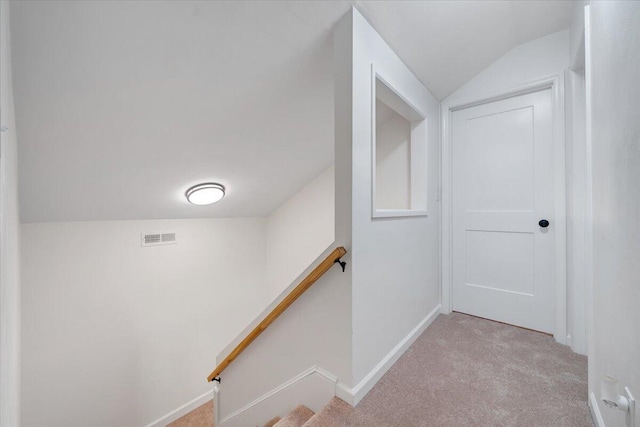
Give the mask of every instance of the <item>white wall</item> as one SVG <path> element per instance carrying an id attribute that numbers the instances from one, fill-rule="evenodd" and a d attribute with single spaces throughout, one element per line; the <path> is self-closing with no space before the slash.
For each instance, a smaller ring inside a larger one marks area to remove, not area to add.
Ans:
<path id="1" fill-rule="evenodd" d="M 510 51 L 448 97 L 443 102 L 459 99 L 465 99 L 478 97 L 512 88 L 569 68 L 570 36 L 569 30 L 564 30 L 523 44 Z"/>
<path id="2" fill-rule="evenodd" d="M 584 68 L 585 53 L 584 48 L 585 24 L 584 26 L 585 12 L 584 14 L 585 6 L 590 2 L 587 0 L 575 0 L 573 3 L 573 14 L 569 30 L 570 32 L 570 54 L 571 68 L 574 69 Z"/>
<path id="3" fill-rule="evenodd" d="M 341 101 L 349 106 L 345 127 L 348 133 L 336 136 L 336 156 L 342 146 L 351 151 L 352 165 L 336 166 L 336 176 L 350 174 L 352 181 L 351 219 L 352 227 L 352 274 L 353 384 L 358 385 L 439 303 L 439 207 L 436 199 L 437 191 L 439 156 L 439 103 L 401 61 L 356 9 L 351 16 L 346 18 L 352 26 L 352 34 L 348 32 L 334 43 L 353 46 L 353 59 L 335 65 L 345 68 L 346 73 L 338 75 L 338 87 L 351 87 L 347 94 L 336 91 L 337 103 Z M 372 96 L 371 63 L 377 72 L 413 106 L 425 114 L 428 128 L 428 216 L 397 218 L 372 219 L 372 154 L 371 137 L 372 125 L 371 104 Z M 335 123 L 339 123 L 338 110 Z"/>
<path id="4" fill-rule="evenodd" d="M 565 88 L 566 102 L 565 106 L 566 130 L 567 240 L 567 330 L 571 337 L 570 345 L 574 351 L 583 354 L 587 354 L 586 283 L 586 213 L 587 209 L 586 190 L 587 171 L 586 164 L 586 92 L 584 68 L 575 70 L 568 70 L 565 75 Z"/>
<path id="5" fill-rule="evenodd" d="M 267 239 L 266 246 L 267 276 L 271 294 L 274 298 L 290 285 L 292 281 L 314 261 L 334 240 L 335 207 L 334 180 L 335 170 L 333 166 L 322 173 L 270 215 L 267 219 Z"/>
<path id="6" fill-rule="evenodd" d="M 203 219 L 199 220 L 127 221 L 71 223 L 35 223 L 22 225 L 23 252 L 22 263 L 23 293 L 22 426 L 28 427 L 143 426 L 210 390 L 206 377 L 215 366 L 215 356 L 230 341 L 268 304 L 269 298 L 265 281 L 266 220 L 262 219 Z M 140 247 L 140 233 L 175 230 L 179 244 L 154 247 Z"/>
<path id="7" fill-rule="evenodd" d="M 376 209 L 411 209 L 411 180 L 410 159 L 411 123 L 399 114 L 393 112 L 393 116 L 382 122 L 376 124 Z"/>
<path id="8" fill-rule="evenodd" d="M 9 20 L 9 2 L 0 0 L 0 125 L 8 127 L 6 131 L 0 133 L 1 152 L 0 157 L 0 427 L 14 427 L 20 425 L 19 417 L 20 403 L 19 395 L 20 381 L 20 254 L 19 218 L 17 180 L 17 142 L 14 112 L 11 67 Z"/>
<path id="9" fill-rule="evenodd" d="M 587 2 L 581 0 L 574 3 L 574 12 L 570 29 L 570 69 L 565 72 L 566 167 L 567 227 L 567 329 L 571 338 L 570 343 L 573 350 L 581 354 L 587 354 L 587 243 L 587 213 L 588 209 L 587 192 L 586 92 L 585 67 L 585 20 L 584 7 Z"/>
<path id="10" fill-rule="evenodd" d="M 640 395 L 640 309 L 640 151 L 640 86 L 638 80 L 640 72 L 640 2 L 593 2 L 590 6 L 590 59 L 586 65 L 591 93 L 591 130 L 593 181 L 593 299 L 592 339 L 589 356 L 589 390 L 597 397 L 599 409 L 607 426 L 624 426 L 624 415 L 621 411 L 607 408 L 599 399 L 600 377 L 604 374 L 618 378 L 621 386 L 629 386 L 637 399 Z M 640 425 L 640 413 L 636 404 L 636 425 Z"/>

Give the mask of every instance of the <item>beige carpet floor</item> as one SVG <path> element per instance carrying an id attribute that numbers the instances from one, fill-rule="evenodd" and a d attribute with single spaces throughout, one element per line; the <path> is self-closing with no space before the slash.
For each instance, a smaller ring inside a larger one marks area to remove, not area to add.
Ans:
<path id="1" fill-rule="evenodd" d="M 209 401 L 175 421 L 167 425 L 167 427 L 209 427 L 213 426 L 213 401 Z"/>
<path id="2" fill-rule="evenodd" d="M 567 347 L 558 344 L 548 335 L 457 313 L 446 316 L 440 315 L 359 404 L 354 409 L 335 398 L 318 424 L 327 427 L 359 426 L 435 427 L 490 426 L 557 427 L 591 427 L 592 423 L 587 404 L 587 358 L 576 354 Z M 172 427 L 208 427 L 212 424 L 180 424 L 182 419 L 172 423 Z"/>

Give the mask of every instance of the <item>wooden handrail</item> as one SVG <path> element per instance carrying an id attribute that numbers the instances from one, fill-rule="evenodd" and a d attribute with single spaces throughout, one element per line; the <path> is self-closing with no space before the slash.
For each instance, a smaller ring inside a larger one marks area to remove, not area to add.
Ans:
<path id="1" fill-rule="evenodd" d="M 232 351 L 215 369 L 206 379 L 210 382 L 217 378 L 222 372 L 239 355 L 271 324 L 308 289 L 327 271 L 333 266 L 336 261 L 346 254 L 346 249 L 343 247 L 337 247 L 284 298 Z"/>

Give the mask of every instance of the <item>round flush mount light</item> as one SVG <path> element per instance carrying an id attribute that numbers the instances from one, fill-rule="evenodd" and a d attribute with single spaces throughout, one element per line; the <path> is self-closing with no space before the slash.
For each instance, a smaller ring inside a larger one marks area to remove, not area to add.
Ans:
<path id="1" fill-rule="evenodd" d="M 196 185 L 188 189 L 185 194 L 186 197 L 189 202 L 196 205 L 207 205 L 220 201 L 225 195 L 225 188 L 221 184 L 213 183 L 205 183 Z"/>

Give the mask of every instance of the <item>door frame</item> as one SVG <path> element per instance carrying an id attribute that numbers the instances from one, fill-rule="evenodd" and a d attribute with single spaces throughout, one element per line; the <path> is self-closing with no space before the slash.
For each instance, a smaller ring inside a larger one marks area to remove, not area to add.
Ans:
<path id="1" fill-rule="evenodd" d="M 565 160 L 566 144 L 565 139 L 564 72 L 559 72 L 512 88 L 468 99 L 454 99 L 443 102 L 441 108 L 441 237 L 441 312 L 448 315 L 453 308 L 452 288 L 453 284 L 452 223 L 452 157 L 451 153 L 452 137 L 451 129 L 453 112 L 463 109 L 547 89 L 551 89 L 552 119 L 552 128 L 554 152 L 554 223 L 556 228 L 554 264 L 555 311 L 554 328 L 554 338 L 558 343 L 567 344 L 567 262 L 566 193 L 566 169 Z"/>

